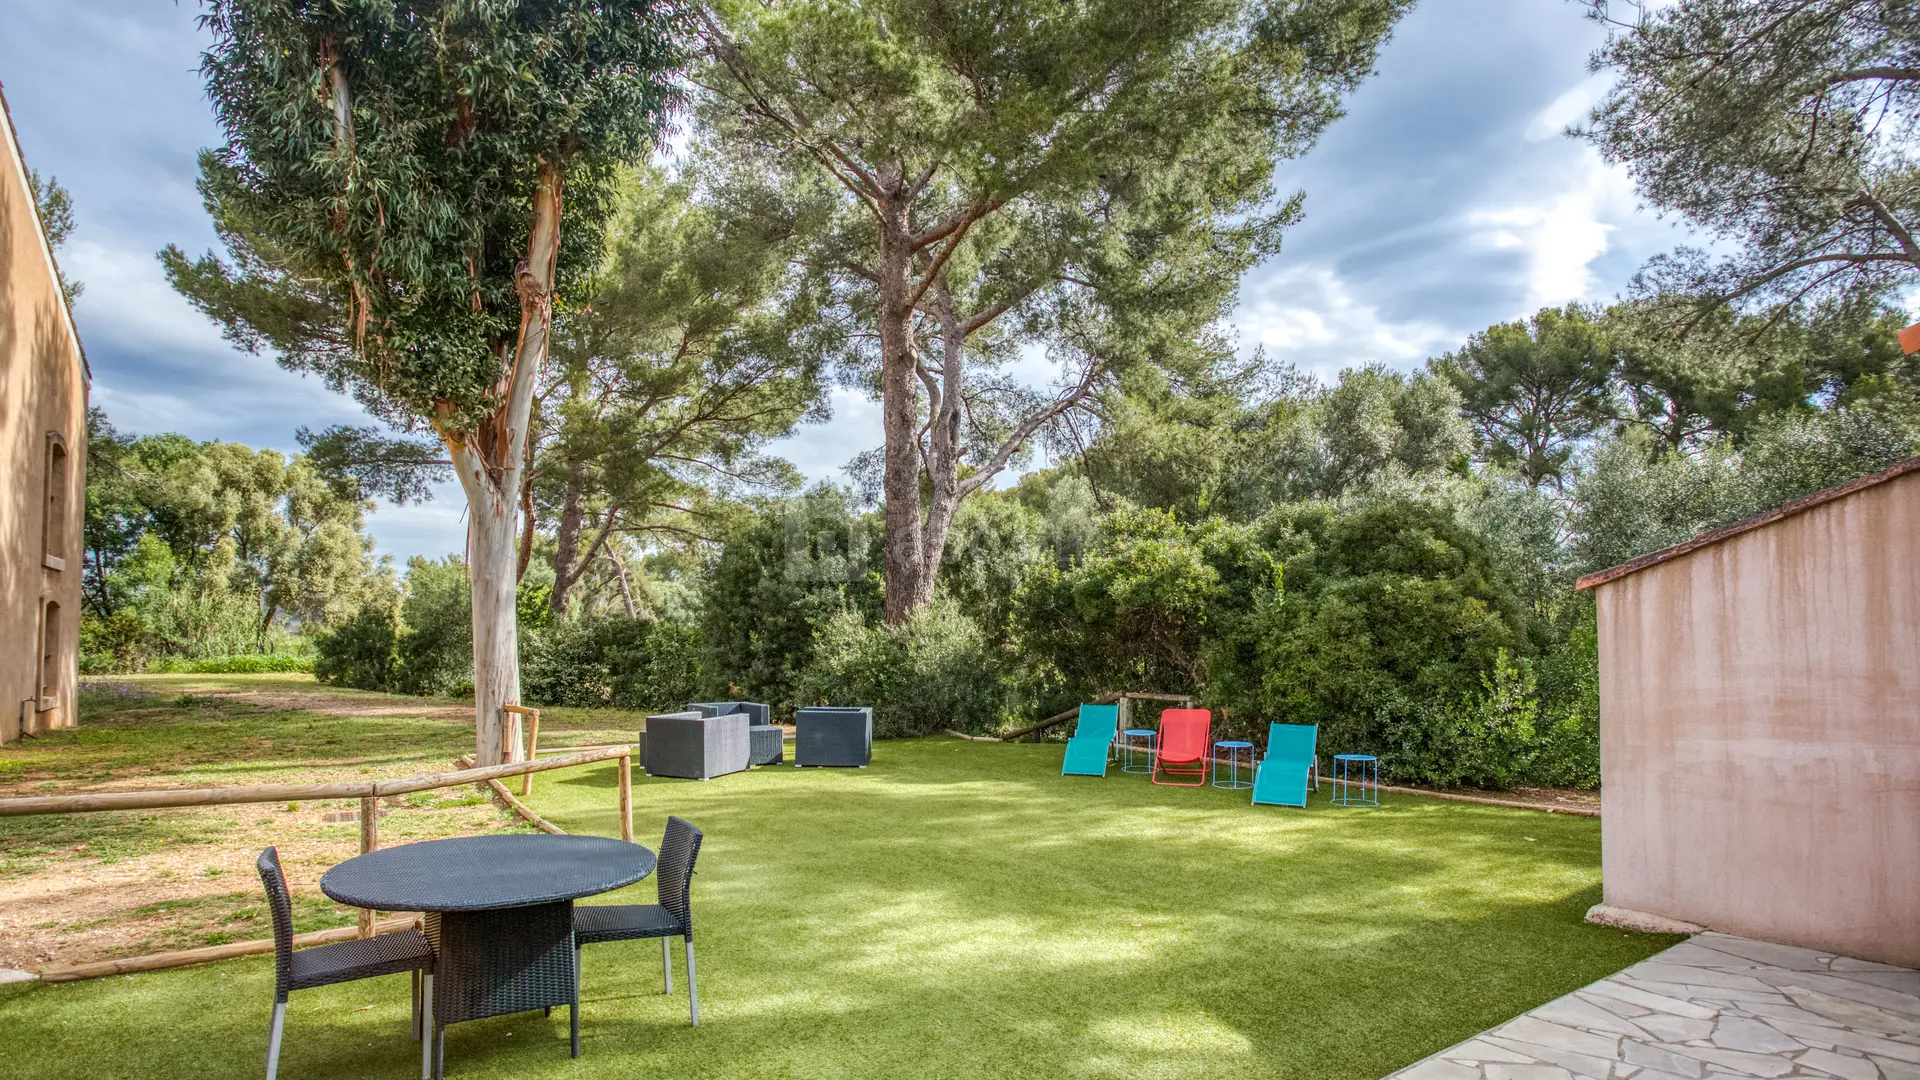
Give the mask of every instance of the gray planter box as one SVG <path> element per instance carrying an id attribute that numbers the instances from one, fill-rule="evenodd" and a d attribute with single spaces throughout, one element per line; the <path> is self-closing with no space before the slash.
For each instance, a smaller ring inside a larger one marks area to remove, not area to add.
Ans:
<path id="1" fill-rule="evenodd" d="M 687 704 L 686 709 L 711 717 L 741 713 L 748 716 L 752 726 L 766 726 L 771 724 L 769 705 L 752 702 L 696 702 Z"/>
<path id="2" fill-rule="evenodd" d="M 871 761 L 872 735 L 872 709 L 868 707 L 806 707 L 798 710 L 796 716 L 796 766 L 866 767 Z"/>
<path id="3" fill-rule="evenodd" d="M 648 716 L 642 748 L 643 766 L 648 776 L 656 776 L 704 779 L 746 770 L 750 759 L 749 718 L 741 713 L 707 718 L 690 712 Z"/>

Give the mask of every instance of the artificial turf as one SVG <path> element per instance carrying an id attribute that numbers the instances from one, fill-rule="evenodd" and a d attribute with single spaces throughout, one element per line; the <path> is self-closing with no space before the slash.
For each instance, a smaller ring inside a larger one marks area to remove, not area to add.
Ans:
<path id="1" fill-rule="evenodd" d="M 652 845 L 668 813 L 686 816 L 707 834 L 692 892 L 703 1025 L 691 1029 L 676 941 L 676 994 L 662 996 L 657 943 L 598 945 L 584 955 L 584 1058 L 568 1060 L 564 1009 L 462 1024 L 448 1030 L 449 1077 L 903 1078 L 940 1077 L 1311 1078 L 1369 1080 L 1662 949 L 1676 940 L 1587 926 L 1581 916 L 1600 897 L 1598 821 L 1390 794 L 1379 809 L 1335 809 L 1317 794 L 1306 811 L 1249 805 L 1246 791 L 1164 788 L 1116 771 L 1104 779 L 1057 776 L 1060 747 L 933 740 L 881 743 L 868 770 L 764 768 L 707 782 L 641 778 L 633 797 L 640 836 Z M 0 987 L 0 1057 L 13 1077 L 222 1078 L 260 1075 L 272 989 L 270 962 L 260 958 L 74 984 Z M 418 1047 L 406 1037 L 406 981 L 394 977 L 293 995 L 281 1077 L 415 1077 Z M 533 806 L 571 831 L 617 835 L 611 766 L 542 774 Z M 606 899 L 652 902 L 651 882 Z"/>

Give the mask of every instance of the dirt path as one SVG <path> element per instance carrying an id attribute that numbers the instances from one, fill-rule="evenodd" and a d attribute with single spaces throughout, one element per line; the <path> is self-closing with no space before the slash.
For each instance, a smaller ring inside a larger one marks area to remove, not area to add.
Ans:
<path id="1" fill-rule="evenodd" d="M 297 931 L 351 924 L 356 913 L 326 900 L 316 886 L 322 872 L 359 851 L 359 803 L 353 800 L 0 818 L 0 967 L 28 969 L 263 938 L 272 932 L 254 862 L 263 847 L 277 846 L 294 895 Z M 181 678 L 99 683 L 82 690 L 82 727 L 0 749 L 0 796 L 267 783 L 313 783 L 448 771 L 461 750 L 471 750 L 470 705 L 230 679 Z M 383 844 L 526 828 L 480 790 L 462 787 L 383 800 L 381 832 Z"/>

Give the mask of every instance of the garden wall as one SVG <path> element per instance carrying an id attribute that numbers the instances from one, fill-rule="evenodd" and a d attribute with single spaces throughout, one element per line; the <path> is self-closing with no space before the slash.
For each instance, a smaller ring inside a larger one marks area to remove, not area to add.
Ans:
<path id="1" fill-rule="evenodd" d="M 1600 668 L 1604 902 L 1730 932 L 1892 963 L 1920 966 L 1920 458 L 1581 581 L 1597 593 Z"/>
<path id="2" fill-rule="evenodd" d="M 38 218 L 11 123 L 0 98 L 0 740 L 74 723 L 84 500 L 87 383 L 80 347 Z"/>

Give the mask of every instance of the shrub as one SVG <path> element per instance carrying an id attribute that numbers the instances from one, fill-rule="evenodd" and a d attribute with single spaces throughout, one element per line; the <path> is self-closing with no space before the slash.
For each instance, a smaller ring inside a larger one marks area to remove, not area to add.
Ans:
<path id="1" fill-rule="evenodd" d="M 1080 561 L 1063 569 L 1047 563 L 1034 566 L 1017 597 L 1015 616 L 1020 651 L 1036 684 L 1047 689 L 1049 711 L 1101 693 L 1123 689 L 1201 693 L 1216 704 L 1234 704 L 1240 688 L 1247 617 L 1279 584 L 1279 568 L 1248 527 L 1214 519 L 1189 529 L 1163 510 L 1117 512 L 1106 520 L 1104 541 Z"/>
<path id="2" fill-rule="evenodd" d="M 398 652 L 398 611 L 393 603 L 370 603 L 338 628 L 316 634 L 315 641 L 317 655 L 314 665 L 314 672 L 319 682 L 392 693 L 397 688 Z"/>
<path id="3" fill-rule="evenodd" d="M 407 593 L 401 609 L 401 626 L 396 643 L 398 661 L 393 688 L 403 693 L 422 695 L 453 695 L 458 688 L 472 684 L 472 632 L 471 595 L 464 561 L 452 556 L 442 560 L 411 559 L 406 579 Z"/>
<path id="4" fill-rule="evenodd" d="M 1319 724 L 1324 751 L 1377 753 L 1385 776 L 1447 786 L 1473 773 L 1475 782 L 1496 782 L 1506 766 L 1482 763 L 1446 764 L 1444 755 L 1469 752 L 1463 741 L 1476 729 L 1496 733 L 1501 741 L 1520 729 L 1511 695 L 1517 676 L 1501 675 L 1506 664 L 1523 670 L 1539 650 L 1544 631 L 1515 596 L 1497 555 L 1444 505 L 1396 498 L 1342 511 L 1321 504 L 1282 507 L 1259 524 L 1272 549 L 1284 559 L 1285 592 L 1262 606 L 1252 618 L 1255 672 L 1241 676 L 1257 690 L 1253 703 L 1264 720 Z M 1497 746 L 1487 752 L 1498 759 L 1507 752 Z"/>
<path id="5" fill-rule="evenodd" d="M 90 614 L 83 616 L 79 629 L 79 673 L 89 675 L 138 672 L 142 670 L 147 654 L 145 625 L 135 612 L 124 608 L 105 618 Z"/>
<path id="6" fill-rule="evenodd" d="M 542 637 L 528 640 L 523 650 L 522 685 L 524 698 L 533 704 L 584 707 L 614 707 L 643 710 L 675 709 L 699 694 L 702 645 L 697 628 L 670 622 L 609 615 L 582 617 L 556 625 Z"/>
<path id="7" fill-rule="evenodd" d="M 871 618 L 880 612 L 880 531 L 850 509 L 843 492 L 823 487 L 800 497 L 771 503 L 729 537 L 708 578 L 702 627 L 708 654 L 704 669 L 732 681 L 742 695 L 786 710 L 795 700 L 795 680 L 810 666 L 818 630 L 836 613 L 849 610 Z M 729 696 L 734 692 L 714 683 L 706 692 Z"/>
<path id="8" fill-rule="evenodd" d="M 1565 642 L 1542 658 L 1538 666 L 1541 705 L 1538 726 L 1539 743 L 1522 779 L 1527 782 L 1553 786 L 1592 788 L 1600 784 L 1599 726 L 1600 722 L 1599 681 L 1596 611 L 1590 594 L 1581 594 L 1580 605 Z"/>
<path id="9" fill-rule="evenodd" d="M 880 738 L 917 737 L 945 727 L 974 732 L 997 731 L 1020 698 L 1007 664 L 994 652 L 980 628 L 951 598 L 941 597 L 917 610 L 906 625 L 895 629 L 867 621 L 851 610 L 828 618 L 816 634 L 812 661 L 795 684 L 797 704 L 871 705 L 874 709 L 875 735 Z"/>
<path id="10" fill-rule="evenodd" d="M 1398 773 L 1438 787 L 1466 786 L 1504 788 L 1530 768 L 1536 748 L 1535 722 L 1539 705 L 1532 672 L 1516 664 L 1504 649 L 1497 650 L 1491 671 L 1481 676 L 1481 690 L 1450 704 L 1422 704 L 1409 714 L 1414 722 L 1390 726 L 1382 733 L 1387 741 L 1380 756 L 1394 759 Z"/>

